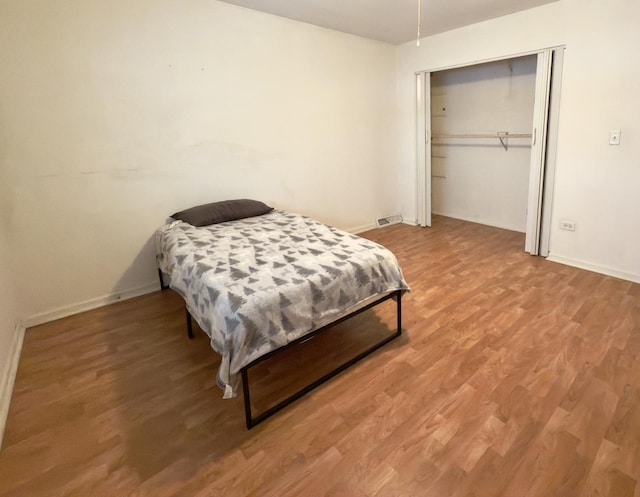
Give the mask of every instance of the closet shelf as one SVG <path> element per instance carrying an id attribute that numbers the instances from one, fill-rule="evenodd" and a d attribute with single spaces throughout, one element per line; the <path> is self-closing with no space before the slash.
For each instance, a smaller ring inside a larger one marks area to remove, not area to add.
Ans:
<path id="1" fill-rule="evenodd" d="M 470 138 L 498 138 L 506 152 L 508 149 L 508 138 L 532 138 L 532 133 L 521 133 L 499 132 L 494 133 L 470 133 L 452 134 L 448 133 L 438 134 L 433 134 L 432 139 Z"/>

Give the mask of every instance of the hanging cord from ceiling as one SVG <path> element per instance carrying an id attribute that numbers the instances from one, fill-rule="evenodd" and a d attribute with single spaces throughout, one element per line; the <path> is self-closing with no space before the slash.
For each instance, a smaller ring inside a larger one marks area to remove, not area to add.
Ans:
<path id="1" fill-rule="evenodd" d="M 421 0 L 418 0 L 417 3 L 417 39 L 416 46 L 419 47 L 420 45 L 420 38 L 421 18 Z"/>

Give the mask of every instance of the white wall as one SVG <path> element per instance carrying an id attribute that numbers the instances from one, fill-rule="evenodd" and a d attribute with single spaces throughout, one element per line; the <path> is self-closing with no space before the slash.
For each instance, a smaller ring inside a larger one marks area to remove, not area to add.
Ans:
<path id="1" fill-rule="evenodd" d="M 508 139 L 506 151 L 497 138 L 448 138 L 432 140 L 432 207 L 433 213 L 522 232 L 526 231 L 527 206 L 531 147 L 531 139 Z M 431 73 L 431 131 L 433 135 L 444 134 L 493 133 L 504 131 L 512 133 L 532 133 L 537 61 L 535 55 Z"/>
<path id="2" fill-rule="evenodd" d="M 34 323 L 152 289 L 157 285 L 152 234 L 171 212 L 197 204 L 230 198 L 255 198 L 350 230 L 372 225 L 376 217 L 394 212 L 396 203 L 395 148 L 395 47 L 214 1 L 87 1 L 7 0 L 0 6 L 0 165 L 7 172 L 9 222 L 7 235 L 13 240 L 18 263 L 17 290 L 28 322 Z"/>
<path id="3" fill-rule="evenodd" d="M 640 113 L 640 93 L 637 88 L 640 77 L 640 2 L 633 0 L 561 0 L 554 3 L 424 39 L 418 49 L 413 42 L 398 47 L 399 124 L 398 129 L 400 157 L 399 161 L 400 199 L 403 215 L 410 220 L 416 218 L 415 195 L 415 136 L 414 71 L 438 69 L 524 53 L 554 46 L 566 45 L 560 113 L 556 177 L 550 250 L 552 259 L 640 282 L 640 196 L 637 189 L 640 184 Z M 611 129 L 622 129 L 621 146 L 608 146 L 608 134 Z M 557 227 L 561 218 L 577 222 L 576 232 L 562 231 Z"/>

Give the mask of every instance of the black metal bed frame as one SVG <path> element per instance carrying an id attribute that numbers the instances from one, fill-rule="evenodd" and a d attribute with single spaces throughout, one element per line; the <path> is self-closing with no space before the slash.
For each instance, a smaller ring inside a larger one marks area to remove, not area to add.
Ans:
<path id="1" fill-rule="evenodd" d="M 396 290 L 347 315 L 340 318 L 260 357 L 240 370 L 243 387 L 245 417 L 247 429 L 250 429 L 277 413 L 282 409 L 369 355 L 401 335 L 402 309 L 401 302 L 402 290 Z M 389 299 L 396 299 L 397 309 L 397 330 L 392 334 L 377 342 L 362 352 L 276 404 L 260 414 L 253 416 L 251 407 L 248 372 L 251 368 L 272 357 L 290 348 L 307 341 L 324 331 L 357 315 L 368 310 Z M 193 332 L 192 317 L 185 305 L 187 332 L 189 339 L 194 337 Z M 159 278 L 162 291 L 170 287 L 164 284 L 162 272 L 158 270 Z"/>

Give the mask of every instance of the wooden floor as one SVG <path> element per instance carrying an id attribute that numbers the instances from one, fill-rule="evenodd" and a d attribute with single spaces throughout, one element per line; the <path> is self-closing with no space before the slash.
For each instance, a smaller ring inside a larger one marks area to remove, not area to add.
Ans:
<path id="1" fill-rule="evenodd" d="M 404 335 L 251 431 L 245 430 L 241 398 L 223 401 L 214 379 L 219 360 L 200 331 L 193 341 L 186 338 L 182 301 L 171 291 L 159 292 L 27 330 L 0 459 L 0 496 L 323 496 L 616 496 L 640 497 L 640 285 L 564 266 L 524 254 L 522 234 L 440 217 L 430 230 L 398 225 L 364 234 L 396 252 L 412 290 L 403 300 Z M 257 403 L 267 403 L 298 381 L 307 381 L 334 360 L 333 350 L 352 350 L 365 344 L 367 327 L 376 334 L 389 332 L 395 310 L 392 303 L 323 339 L 309 341 L 306 348 L 276 359 L 255 374 Z"/>

